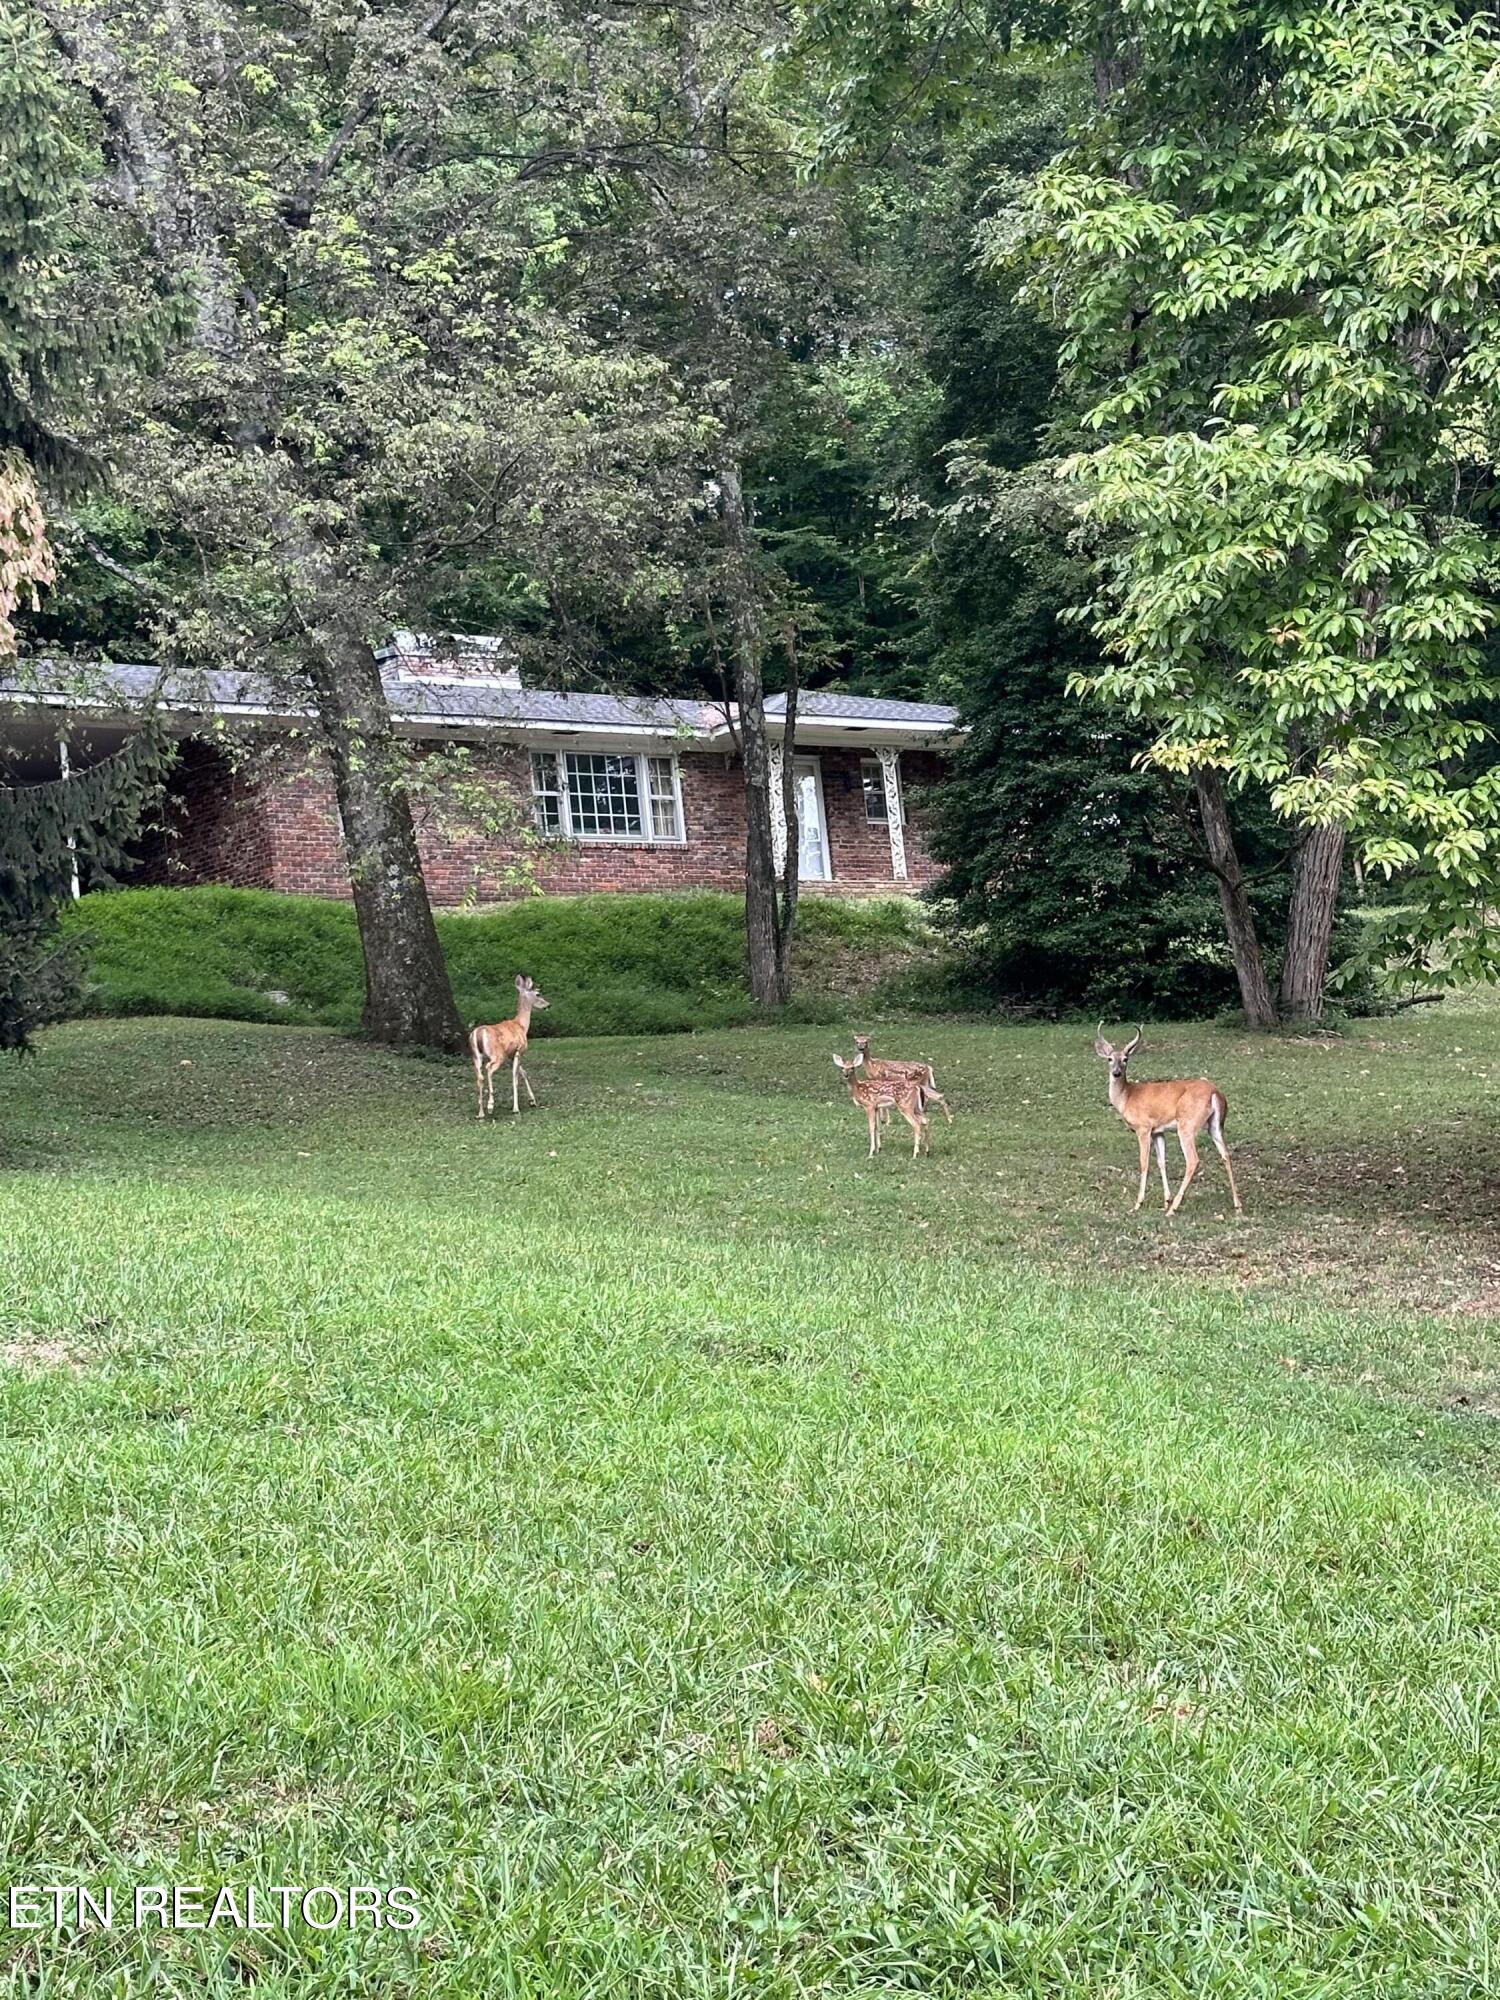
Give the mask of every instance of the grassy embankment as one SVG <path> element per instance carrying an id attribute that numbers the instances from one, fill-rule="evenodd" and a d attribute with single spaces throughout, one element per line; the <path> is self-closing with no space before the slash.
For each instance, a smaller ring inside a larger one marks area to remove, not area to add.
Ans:
<path id="1" fill-rule="evenodd" d="M 489 1020 L 512 1010 L 514 973 L 526 970 L 543 983 L 552 1005 L 537 1031 L 548 1035 L 664 1033 L 737 1025 L 754 1013 L 744 979 L 743 902 L 726 894 L 537 897 L 481 912 L 441 912 L 437 924 L 460 1008 L 468 1020 Z M 67 917 L 67 925 L 90 938 L 87 1011 L 104 1015 L 168 1014 L 323 1026 L 350 1033 L 358 1028 L 362 996 L 360 956 L 352 909 L 332 901 L 224 888 L 130 890 L 86 897 Z M 939 953 L 924 915 L 909 899 L 856 902 L 810 896 L 803 902 L 798 941 L 798 1019 L 837 1019 L 843 995 L 910 983 Z"/>

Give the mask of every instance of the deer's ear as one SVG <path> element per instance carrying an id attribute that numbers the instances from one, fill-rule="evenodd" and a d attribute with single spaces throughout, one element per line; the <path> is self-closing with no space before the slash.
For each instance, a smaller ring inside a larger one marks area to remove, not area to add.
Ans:
<path id="1" fill-rule="evenodd" d="M 844 1065 L 843 1059 L 838 1053 L 834 1053 L 832 1059 L 836 1067 L 843 1069 Z"/>
<path id="2" fill-rule="evenodd" d="M 1114 1051 L 1111 1044 L 1101 1036 L 1097 1036 L 1094 1046 L 1096 1055 L 1100 1058 L 1107 1060 L 1113 1058 Z"/>
<path id="3" fill-rule="evenodd" d="M 515 975 L 514 984 L 518 990 L 524 990 L 527 983 L 526 975 Z"/>

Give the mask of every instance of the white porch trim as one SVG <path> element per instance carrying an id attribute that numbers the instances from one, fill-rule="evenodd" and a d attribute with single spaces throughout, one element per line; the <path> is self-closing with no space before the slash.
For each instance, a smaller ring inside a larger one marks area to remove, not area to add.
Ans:
<path id="1" fill-rule="evenodd" d="M 788 831 L 783 784 L 784 763 L 782 742 L 774 741 L 769 744 L 769 801 L 772 835 L 774 871 L 778 877 L 785 875 L 788 835 Z"/>
<path id="2" fill-rule="evenodd" d="M 875 746 L 881 769 L 893 878 L 904 882 L 908 877 L 904 832 L 899 766 L 900 750 L 888 744 Z"/>

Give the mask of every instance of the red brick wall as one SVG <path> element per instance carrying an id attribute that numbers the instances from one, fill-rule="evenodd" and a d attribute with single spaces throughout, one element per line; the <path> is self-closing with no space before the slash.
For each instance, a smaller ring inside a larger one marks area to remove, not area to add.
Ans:
<path id="1" fill-rule="evenodd" d="M 890 892 L 894 886 L 888 828 L 884 824 L 872 825 L 866 817 L 861 769 L 866 752 L 825 748 L 818 752 L 834 880 L 826 886 L 834 891 Z M 905 838 L 908 887 L 920 888 L 942 872 L 926 853 L 921 840 L 921 788 L 937 778 L 942 761 L 928 752 L 903 751 L 899 762 L 906 813 Z"/>
<path id="2" fill-rule="evenodd" d="M 133 878 L 144 883 L 171 885 L 218 883 L 239 887 L 275 887 L 269 818 L 260 807 L 260 757 L 255 751 L 234 755 L 220 745 L 190 738 L 182 743 L 167 782 L 156 826 L 140 843 L 141 859 Z"/>
<path id="3" fill-rule="evenodd" d="M 719 753 L 685 753 L 679 759 L 687 844 L 538 841 L 532 834 L 529 755 L 513 746 L 471 746 L 457 754 L 447 746 L 416 751 L 413 804 L 423 868 L 434 903 L 491 902 L 526 893 L 532 884 L 554 893 L 711 888 L 737 892 L 743 885 L 744 825 L 740 764 Z M 303 746 L 269 744 L 246 756 L 232 772 L 210 746 L 185 746 L 184 765 L 195 773 L 183 793 L 172 871 L 154 879 L 227 882 L 333 897 L 350 894 L 331 775 L 318 752 Z M 894 890 L 887 830 L 866 823 L 858 752 L 819 751 L 835 880 L 817 889 L 833 893 L 890 893 Z M 920 887 L 938 872 L 921 847 L 916 819 L 920 789 L 941 767 L 929 753 L 903 752 L 902 772 L 907 801 L 908 888 Z"/>

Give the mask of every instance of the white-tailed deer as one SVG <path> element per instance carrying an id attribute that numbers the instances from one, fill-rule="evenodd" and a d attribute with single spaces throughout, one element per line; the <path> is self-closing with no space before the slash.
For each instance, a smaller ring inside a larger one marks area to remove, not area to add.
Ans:
<path id="1" fill-rule="evenodd" d="M 1126 1065 L 1142 1038 L 1139 1028 L 1126 1046 L 1118 1049 L 1103 1036 L 1101 1022 L 1096 1036 L 1095 1053 L 1109 1064 L 1109 1102 L 1139 1138 L 1140 1182 L 1134 1210 L 1138 1211 L 1144 1199 L 1149 1171 L 1151 1147 L 1155 1144 L 1167 1215 L 1175 1215 L 1198 1168 L 1197 1139 L 1206 1125 L 1225 1167 L 1235 1211 L 1242 1211 L 1223 1130 L 1228 1104 L 1223 1092 L 1210 1079 L 1168 1080 L 1134 1083 L 1128 1080 Z M 1167 1172 L 1165 1134 L 1175 1128 L 1183 1154 L 1184 1174 L 1174 1199 L 1171 1195 Z"/>
<path id="2" fill-rule="evenodd" d="M 929 1101 L 941 1105 L 947 1122 L 953 1122 L 953 1115 L 936 1085 L 931 1063 L 874 1058 L 869 1055 L 869 1035 L 855 1035 L 854 1040 L 857 1054 L 855 1060 L 872 1079 L 902 1079 L 916 1082 L 922 1094 L 924 1112 Z"/>
<path id="3" fill-rule="evenodd" d="M 881 1151 L 880 1114 L 894 1107 L 910 1125 L 914 1133 L 913 1156 L 930 1147 L 921 1085 L 912 1079 L 879 1079 L 863 1074 L 860 1060 L 849 1062 L 836 1053 L 832 1058 L 843 1075 L 854 1103 L 866 1111 L 870 1136 L 869 1158 Z"/>
<path id="4" fill-rule="evenodd" d="M 486 1085 L 488 1089 L 488 1112 L 494 1112 L 493 1080 L 496 1069 L 509 1060 L 512 1070 L 513 1116 L 518 1114 L 518 1082 L 524 1082 L 530 1103 L 535 1107 L 536 1101 L 520 1059 L 528 1044 L 529 1026 L 533 1011 L 547 1009 L 549 1002 L 527 975 L 517 975 L 514 982 L 518 993 L 518 1007 L 514 1017 L 496 1024 L 476 1026 L 469 1035 L 469 1046 L 474 1066 L 479 1095 L 479 1116 L 482 1121 L 486 1114 Z"/>

